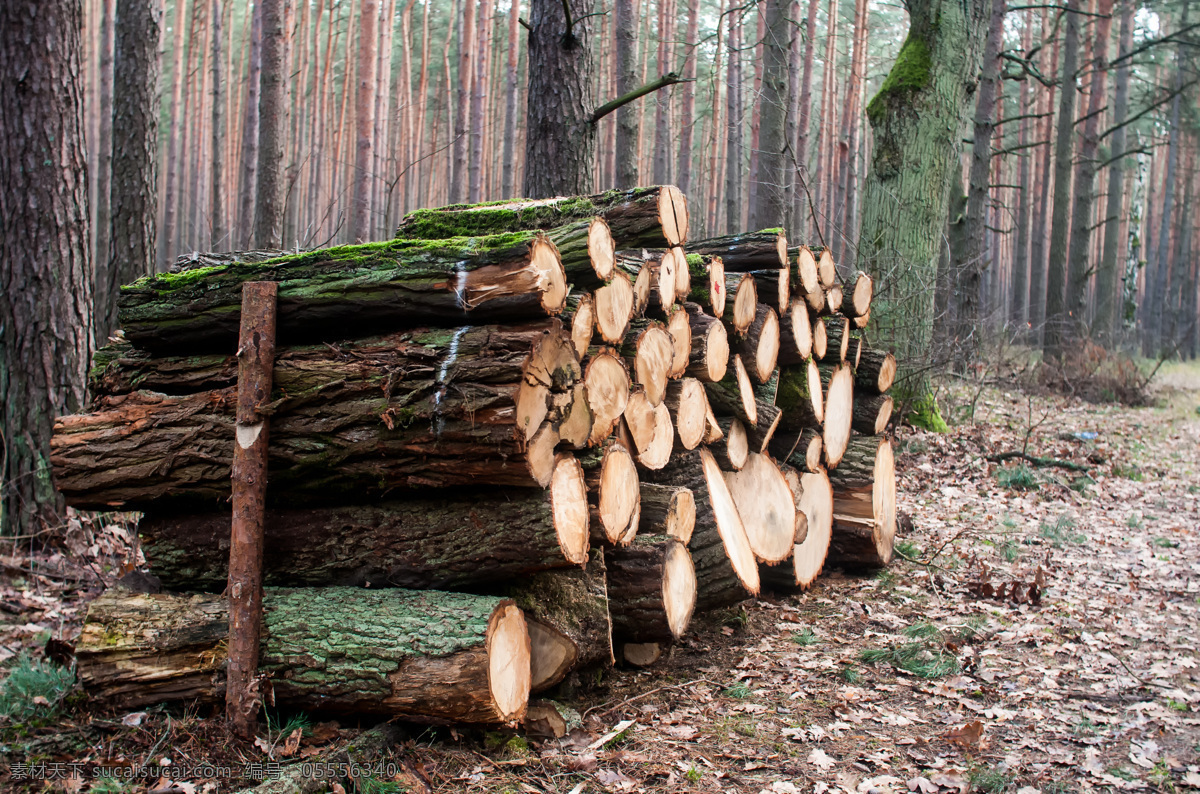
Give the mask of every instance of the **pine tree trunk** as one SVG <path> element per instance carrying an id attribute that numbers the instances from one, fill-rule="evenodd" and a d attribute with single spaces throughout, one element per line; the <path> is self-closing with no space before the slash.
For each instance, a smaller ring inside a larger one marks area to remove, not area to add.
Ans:
<path id="1" fill-rule="evenodd" d="M 1154 258 L 1147 270 L 1147 299 L 1152 309 L 1145 314 L 1147 321 L 1145 326 L 1146 336 L 1144 351 L 1153 356 L 1168 348 L 1170 342 L 1165 333 L 1168 327 L 1164 317 L 1167 312 L 1168 286 L 1170 275 L 1169 255 L 1180 145 L 1182 133 L 1180 125 L 1182 98 L 1182 56 L 1180 48 L 1176 54 L 1172 89 L 1177 92 L 1171 102 L 1168 129 L 1168 143 L 1162 202 Z M 1187 8 L 1185 3 L 1181 27 L 1186 26 Z"/>
<path id="2" fill-rule="evenodd" d="M 726 82 L 727 99 L 726 106 L 727 127 L 726 146 L 725 183 L 726 218 L 725 230 L 728 235 L 742 231 L 742 196 L 743 168 L 742 135 L 743 131 L 740 39 L 741 25 L 740 14 L 732 13 L 728 15 L 727 49 L 728 55 Z"/>
<path id="3" fill-rule="evenodd" d="M 255 181 L 254 246 L 260 249 L 279 249 L 282 245 L 285 178 L 282 170 L 287 126 L 288 55 L 290 32 L 285 23 L 290 0 L 259 0 L 262 4 L 262 60 L 259 103 L 258 156 Z"/>
<path id="4" fill-rule="evenodd" d="M 797 135 L 795 148 L 797 179 L 794 201 L 794 215 L 792 229 L 801 234 L 802 239 L 809 239 L 811 219 L 809 205 L 809 194 L 817 186 L 810 169 L 810 139 L 812 124 L 811 112 L 812 100 L 812 81 L 815 53 L 817 18 L 820 0 L 809 0 L 803 37 L 804 41 L 804 54 L 797 114 Z"/>
<path id="5" fill-rule="evenodd" d="M 788 59 L 793 31 L 793 21 L 790 17 L 791 0 L 767 0 L 765 12 L 765 37 L 763 43 L 761 111 L 758 145 L 759 149 L 757 179 L 758 186 L 752 211 L 756 227 L 779 227 L 784 224 L 787 207 L 786 177 L 789 170 L 785 161 L 786 137 L 786 114 L 788 103 Z"/>
<path id="6" fill-rule="evenodd" d="M 215 251 L 223 250 L 231 247 L 226 226 L 224 204 L 225 194 L 224 171 L 224 107 L 225 79 L 223 75 L 222 0 L 212 0 L 211 13 L 213 32 L 211 55 L 211 64 L 213 88 L 211 115 L 212 134 L 211 139 L 210 196 L 211 249 Z"/>
<path id="7" fill-rule="evenodd" d="M 0 535 L 30 535 L 61 524 L 61 502 L 50 480 L 49 446 L 53 417 L 79 408 L 92 340 L 93 270 L 88 258 L 89 244 L 82 74 L 82 12 L 75 0 L 14 0 L 0 5 L 0 139 L 5 143 L 0 149 L 0 317 L 5 317 L 0 335 L 0 406 L 5 437 L 6 470 L 0 494 Z"/>
<path id="8" fill-rule="evenodd" d="M 567 0 L 566 6 L 559 0 L 531 0 L 529 44 L 529 81 L 527 105 L 524 195 L 533 198 L 587 194 L 592 192 L 595 131 L 591 118 L 595 105 L 592 95 L 594 81 L 591 42 L 591 20 L 585 18 L 591 9 L 587 0 Z M 570 8 L 570 18 L 565 17 L 564 8 Z"/>
<path id="9" fill-rule="evenodd" d="M 108 262 L 111 228 L 111 197 L 114 66 L 115 12 L 116 0 L 100 0 L 101 11 L 97 114 L 98 118 L 96 146 L 96 171 L 94 177 L 96 204 L 93 215 L 94 244 L 91 253 L 91 262 Z M 176 41 L 177 61 L 182 58 L 182 16 L 186 3 L 180 3 L 177 16 Z M 171 145 L 176 146 L 177 122 L 173 122 Z M 176 101 L 172 108 L 172 118 L 178 110 Z M 160 248 L 164 240 L 159 238 Z"/>
<path id="10" fill-rule="evenodd" d="M 1054 191 L 1047 272 L 1043 351 L 1046 358 L 1057 359 L 1063 355 L 1068 323 L 1066 295 L 1072 190 L 1072 163 L 1079 36 L 1079 0 L 1068 0 L 1064 37 L 1059 105 L 1054 154 Z"/>
<path id="11" fill-rule="evenodd" d="M 1017 201 L 1015 222 L 1016 240 L 1012 262 L 1010 292 L 1007 311 L 1009 329 L 1024 330 L 1028 307 L 1030 256 L 1030 239 L 1034 184 L 1031 180 L 1031 162 L 1035 157 L 1035 151 L 1030 148 L 1030 129 L 1034 126 L 1033 119 L 1023 118 L 1020 122 L 1018 138 L 1019 154 Z M 1018 102 L 1021 114 L 1036 113 L 1030 81 L 1022 81 Z M 1032 10 L 1025 15 L 1022 30 L 1022 49 L 1027 52 L 1032 46 Z"/>
<path id="12" fill-rule="evenodd" d="M 117 329 L 116 306 L 120 287 L 156 270 L 157 252 L 155 245 L 158 187 L 156 173 L 158 146 L 157 126 L 160 111 L 158 93 L 159 63 L 158 45 L 160 38 L 162 10 L 156 0 L 123 0 L 118 5 L 115 25 L 113 127 L 110 249 L 102 267 L 98 267 L 100 289 L 96 299 L 96 337 L 103 340 Z"/>
<path id="13" fill-rule="evenodd" d="M 988 7 L 982 0 L 962 4 L 945 0 L 913 0 L 909 5 L 911 21 L 908 36 L 887 79 L 866 110 L 876 138 L 865 190 L 860 248 L 864 269 L 876 275 L 900 273 L 883 291 L 874 318 L 881 337 L 894 343 L 911 376 L 908 387 L 914 398 L 925 399 L 929 389 L 920 368 L 931 347 L 933 296 L 927 287 L 934 281 L 941 234 L 946 215 L 948 189 L 957 168 L 963 120 L 986 38 Z M 922 107 L 920 115 L 910 112 L 912 107 Z"/>
<path id="14" fill-rule="evenodd" d="M 1127 145 L 1126 121 L 1129 99 L 1130 65 L 1127 57 L 1132 47 L 1134 4 L 1128 0 L 1121 3 L 1118 57 L 1122 59 L 1115 75 L 1114 104 L 1112 124 L 1115 128 L 1110 139 L 1113 162 L 1109 167 L 1104 227 L 1103 253 L 1097 275 L 1094 327 L 1100 340 L 1110 346 L 1114 344 L 1121 326 L 1123 268 L 1120 253 L 1125 249 L 1121 242 L 1125 152 Z"/>
<path id="15" fill-rule="evenodd" d="M 519 2 L 512 2 L 509 11 L 509 22 L 506 73 L 506 93 L 503 150 L 502 157 L 502 189 L 504 197 L 514 197 L 516 189 L 515 167 L 518 82 L 519 50 L 519 29 L 520 9 Z M 419 101 L 423 103 L 425 99 L 425 90 L 419 91 Z M 422 63 L 422 79 L 425 74 L 425 59 Z"/>
<path id="16" fill-rule="evenodd" d="M 255 246 L 256 186 L 259 159 L 260 97 L 262 86 L 263 54 L 263 11 L 265 3 L 259 1 L 253 5 L 253 16 L 250 37 L 249 61 L 242 119 L 241 164 L 238 186 L 238 239 L 237 250 L 247 250 Z M 332 60 L 332 54 L 327 50 L 327 60 Z"/>

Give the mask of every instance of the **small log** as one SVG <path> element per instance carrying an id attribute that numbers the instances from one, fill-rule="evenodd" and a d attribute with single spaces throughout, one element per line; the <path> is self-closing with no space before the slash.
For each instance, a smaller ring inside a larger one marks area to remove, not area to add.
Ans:
<path id="1" fill-rule="evenodd" d="M 855 375 L 855 384 L 858 389 L 866 393 L 879 394 L 887 392 L 891 387 L 895 379 L 897 364 L 895 357 L 890 353 L 874 349 L 864 348 Z"/>
<path id="2" fill-rule="evenodd" d="M 796 366 L 780 367 L 775 404 L 782 412 L 778 430 L 789 431 L 797 431 L 807 428 L 821 428 L 825 420 L 826 408 L 820 370 L 813 360 L 809 360 L 802 365 Z"/>
<path id="3" fill-rule="evenodd" d="M 788 307 L 791 298 L 790 271 L 785 268 L 778 269 L 751 271 L 750 275 L 755 279 L 756 289 L 762 303 L 781 313 Z"/>
<path id="4" fill-rule="evenodd" d="M 826 325 L 820 317 L 815 318 L 812 326 L 813 342 L 812 349 L 813 359 L 820 361 L 824 360 L 829 352 L 828 330 Z"/>
<path id="5" fill-rule="evenodd" d="M 621 353 L 630 364 L 635 377 L 635 382 L 642 385 L 652 405 L 657 406 L 662 403 L 674 360 L 675 352 L 672 338 L 666 328 L 658 322 L 639 320 L 632 324 L 625 338 Z"/>
<path id="6" fill-rule="evenodd" d="M 717 422 L 722 436 L 709 444 L 710 450 L 723 470 L 741 470 L 746 464 L 750 454 L 748 434 L 745 425 L 735 417 L 718 417 Z"/>
<path id="7" fill-rule="evenodd" d="M 851 318 L 866 315 L 869 311 L 873 298 L 873 280 L 868 274 L 859 271 L 852 282 L 847 282 L 843 289 L 843 299 L 840 310 L 843 315 Z"/>
<path id="8" fill-rule="evenodd" d="M 677 310 L 671 313 L 667 321 L 667 329 L 672 341 L 672 354 L 671 367 L 667 374 L 669 378 L 681 378 L 687 371 L 690 365 L 692 346 L 691 321 L 687 311 Z"/>
<path id="9" fill-rule="evenodd" d="M 830 249 L 827 247 L 818 252 L 814 251 L 814 255 L 816 255 L 819 280 L 821 287 L 828 289 L 836 284 L 836 280 L 837 274 L 834 260 Z"/>
<path id="10" fill-rule="evenodd" d="M 503 595 L 511 599 L 524 611 L 527 620 L 531 647 L 531 692 L 541 692 L 561 682 L 570 670 L 612 666 L 614 662 L 607 573 L 607 553 L 597 548 L 584 568 L 546 571 L 525 577 L 503 589 Z"/>
<path id="11" fill-rule="evenodd" d="M 765 382 L 754 386 L 755 397 L 759 404 L 764 404 L 770 406 L 774 406 L 777 400 L 779 380 L 779 371 L 777 367 Z"/>
<path id="12" fill-rule="evenodd" d="M 743 524 L 753 553 L 758 561 L 774 564 L 786 559 L 791 553 L 795 535 L 796 511 L 792 493 L 780 469 L 769 456 L 751 452 L 746 466 L 739 471 L 725 473 L 726 482 Z"/>
<path id="13" fill-rule="evenodd" d="M 692 288 L 690 295 L 693 300 L 710 311 L 714 317 L 721 318 L 725 310 L 727 291 L 723 260 L 718 256 L 705 256 L 689 252 L 686 256 Z"/>
<path id="14" fill-rule="evenodd" d="M 797 513 L 797 533 L 790 564 L 770 568 L 760 566 L 764 581 L 776 588 L 787 590 L 807 590 L 817 578 L 823 568 L 829 548 L 832 524 L 833 494 L 824 471 L 802 474 L 786 467 L 784 473 L 794 497 Z"/>
<path id="15" fill-rule="evenodd" d="M 509 599 L 437 591 L 375 590 L 356 588 L 266 589 L 259 672 L 268 676 L 277 707 L 349 715 L 395 717 L 433 723 L 503 723 L 522 718 L 530 689 L 530 641 L 522 611 Z M 224 694 L 229 615 L 224 597 L 213 595 L 134 594 L 119 588 L 105 593 L 91 603 L 76 650 L 78 679 L 92 699 L 124 712 L 168 701 L 218 701 Z"/>
<path id="16" fill-rule="evenodd" d="M 759 402 L 756 406 L 759 420 L 757 424 L 746 428 L 748 448 L 750 452 L 759 453 L 766 452 L 782 418 L 782 410 L 774 405 Z"/>
<path id="17" fill-rule="evenodd" d="M 680 246 L 672 249 L 676 258 L 675 273 L 675 300 L 680 303 L 688 299 L 691 292 L 691 272 L 684 249 Z"/>
<path id="18" fill-rule="evenodd" d="M 559 415 L 563 417 L 557 428 L 561 444 L 579 450 L 588 446 L 594 423 L 593 415 L 587 402 L 586 385 L 577 381 L 571 392 L 554 395 L 552 400 Z"/>
<path id="19" fill-rule="evenodd" d="M 840 363 L 846 361 L 850 339 L 850 321 L 843 316 L 830 316 L 819 319 L 817 324 L 824 327 L 826 341 L 824 355 L 815 358 L 824 363 Z"/>
<path id="20" fill-rule="evenodd" d="M 766 383 L 774 372 L 777 363 L 780 346 L 780 336 L 778 316 L 774 310 L 764 304 L 759 304 L 752 322 L 742 333 L 733 333 L 731 347 L 732 351 L 740 355 L 750 374 L 757 383 Z"/>
<path id="21" fill-rule="evenodd" d="M 593 540 L 611 545 L 626 544 L 631 541 L 638 529 L 640 505 L 639 478 L 636 466 L 628 447 L 613 439 L 601 453 L 593 453 L 582 461 L 590 499 L 595 506 L 594 519 L 591 523 Z"/>
<path id="22" fill-rule="evenodd" d="M 745 334 L 755 319 L 758 303 L 756 283 L 750 273 L 741 273 L 729 272 L 726 276 L 726 288 L 728 295 L 732 296 L 732 307 L 728 315 L 722 317 L 732 335 L 737 336 Z"/>
<path id="23" fill-rule="evenodd" d="M 696 515 L 695 499 L 691 490 L 685 487 L 643 482 L 640 487 L 641 511 L 639 535 L 664 535 L 675 539 L 685 544 L 689 542 L 694 530 Z"/>
<path id="24" fill-rule="evenodd" d="M 634 313 L 635 294 L 633 285 L 624 272 L 616 272 L 609 282 L 594 291 L 594 310 L 596 321 L 596 329 L 605 344 L 619 344 L 624 338 Z"/>
<path id="25" fill-rule="evenodd" d="M 665 402 L 653 405 L 644 390 L 635 390 L 631 395 L 624 415 L 624 419 L 635 447 L 638 463 L 651 470 L 661 469 L 669 460 L 674 443 L 675 432 L 670 410 Z"/>
<path id="26" fill-rule="evenodd" d="M 864 346 L 861 336 L 852 336 L 847 354 L 847 360 L 851 365 L 857 369 L 860 363 L 862 351 Z"/>
<path id="27" fill-rule="evenodd" d="M 564 321 L 569 323 L 571 340 L 578 358 L 582 360 L 585 356 L 594 334 L 596 320 L 594 299 L 591 293 L 586 292 L 573 294 L 568 298 L 567 307 L 562 316 Z"/>
<path id="28" fill-rule="evenodd" d="M 628 256 L 619 253 L 616 257 L 616 268 L 625 274 L 632 283 L 634 296 L 633 313 L 634 317 L 643 315 L 650 304 L 651 295 L 654 285 L 655 275 L 650 268 L 643 267 L 644 261 L 640 255 L 634 256 Z"/>
<path id="29" fill-rule="evenodd" d="M 819 286 L 816 290 L 803 292 L 803 297 L 809 308 L 810 314 L 814 318 L 828 313 L 827 298 L 826 289 Z"/>
<path id="30" fill-rule="evenodd" d="M 686 199 L 677 187 L 665 185 L 622 190 L 613 190 L 589 196 L 561 197 L 541 200 L 515 199 L 476 205 L 460 204 L 431 209 L 416 210 L 405 215 L 398 226 L 396 236 L 400 238 L 434 239 L 462 234 L 475 235 L 527 229 L 544 229 L 601 216 L 607 223 L 619 247 L 663 247 L 683 244 L 687 240 L 688 216 Z"/>
<path id="31" fill-rule="evenodd" d="M 592 415 L 592 428 L 588 443 L 593 447 L 609 437 L 623 414 L 628 402 L 631 384 L 627 368 L 622 358 L 610 348 L 597 348 L 586 358 L 583 378 L 588 406 Z"/>
<path id="32" fill-rule="evenodd" d="M 752 425 L 757 423 L 757 405 L 752 383 L 740 355 L 734 354 L 731 360 L 732 365 L 724 378 L 718 382 L 705 384 L 710 404 L 716 412 L 732 415 Z"/>
<path id="33" fill-rule="evenodd" d="M 893 398 L 887 395 L 872 395 L 868 394 L 856 397 L 853 404 L 852 429 L 860 434 L 869 436 L 878 435 L 885 431 L 890 420 L 893 410 Z"/>
<path id="34" fill-rule="evenodd" d="M 631 546 L 611 550 L 606 557 L 613 631 L 615 638 L 632 642 L 672 642 L 679 639 L 689 624 L 696 602 L 696 578 L 691 556 L 683 542 L 665 535 L 639 536 Z"/>
<path id="35" fill-rule="evenodd" d="M 697 577 L 697 610 L 704 611 L 736 603 L 751 595 L 757 595 L 759 588 L 758 569 L 745 529 L 722 472 L 710 451 L 702 447 L 695 451 L 677 456 L 667 470 L 653 474 L 656 482 L 687 487 L 693 491 L 697 508 L 695 529 L 689 545 Z"/>
<path id="36" fill-rule="evenodd" d="M 823 438 L 820 430 L 810 427 L 778 434 L 770 442 L 769 449 L 771 453 L 786 464 L 794 467 L 801 471 L 812 472 L 822 470 L 823 450 Z"/>
<path id="37" fill-rule="evenodd" d="M 799 364 L 813 355 L 813 326 L 809 317 L 807 304 L 802 300 L 793 300 L 787 311 L 780 314 L 780 348 L 778 356 L 778 364 L 782 366 Z"/>
<path id="38" fill-rule="evenodd" d="M 268 510 L 265 515 L 265 544 L 271 553 L 264 558 L 263 580 L 268 586 L 342 586 L 461 590 L 543 570 L 581 565 L 587 560 L 588 536 L 587 494 L 582 470 L 570 455 L 561 456 L 549 493 L 531 489 L 477 489 L 466 502 L 460 494 L 432 494 L 413 499 L 332 508 Z M 140 545 L 154 574 L 171 590 L 220 592 L 225 586 L 230 544 L 230 520 L 227 514 L 186 512 L 178 514 L 148 513 L 139 524 Z"/>
<path id="39" fill-rule="evenodd" d="M 659 661 L 664 654 L 665 650 L 662 644 L 655 642 L 647 643 L 627 643 L 621 646 L 621 656 L 625 663 L 640 668 L 650 667 Z"/>
<path id="40" fill-rule="evenodd" d="M 652 296 L 651 304 L 664 313 L 670 312 L 675 305 L 676 297 L 676 271 L 680 268 L 686 269 L 687 263 L 680 248 L 666 248 L 664 249 L 646 249 L 622 251 L 617 254 L 623 270 L 628 273 L 649 270 Z"/>
<path id="41" fill-rule="evenodd" d="M 704 382 L 718 382 L 725 377 L 730 355 L 727 331 L 722 322 L 713 316 L 704 313 L 699 304 L 685 302 L 684 307 L 690 326 L 692 344 L 686 373 Z"/>
<path id="42" fill-rule="evenodd" d="M 686 450 L 692 450 L 703 441 L 707 428 L 707 416 L 709 412 L 709 405 L 703 385 L 695 378 L 685 378 L 669 382 L 664 403 L 674 418 L 676 436 L 681 446 Z"/>
<path id="43" fill-rule="evenodd" d="M 789 249 L 789 262 L 793 263 L 795 272 L 794 285 L 802 296 L 817 291 L 820 287 L 817 263 L 812 251 L 806 246 L 799 246 Z"/>
<path id="44" fill-rule="evenodd" d="M 836 468 L 841 460 L 850 438 L 853 415 L 854 396 L 853 392 L 854 380 L 853 370 L 845 363 L 834 365 L 819 365 L 824 389 L 824 410 L 823 437 L 826 466 L 831 469 Z"/>
<path id="45" fill-rule="evenodd" d="M 729 235 L 688 242 L 688 252 L 722 257 L 726 271 L 747 272 L 757 270 L 788 269 L 788 250 L 786 236 L 782 229 L 776 228 L 747 233 Z"/>
<path id="46" fill-rule="evenodd" d="M 573 730 L 581 726 L 582 722 L 579 713 L 573 709 L 551 700 L 531 700 L 521 724 L 526 734 L 545 739 L 561 739 Z"/>
<path id="47" fill-rule="evenodd" d="M 890 440 L 856 436 L 851 442 L 837 469 L 830 472 L 829 476 L 833 490 L 833 531 L 830 543 L 829 562 L 848 569 L 871 569 L 884 567 L 891 561 L 896 530 L 896 493 L 894 457 Z"/>
<path id="48" fill-rule="evenodd" d="M 843 293 L 840 285 L 835 284 L 826 290 L 823 313 L 831 315 L 839 311 L 843 300 Z"/>
<path id="49" fill-rule="evenodd" d="M 237 339 L 241 285 L 247 281 L 278 281 L 278 339 L 287 345 L 326 339 L 341 339 L 368 330 L 377 333 L 406 325 L 430 324 L 452 326 L 535 318 L 563 310 L 567 295 L 566 274 L 554 244 L 543 232 L 527 232 L 486 238 L 457 238 L 434 241 L 395 241 L 340 247 L 278 257 L 259 262 L 238 262 L 187 271 L 146 276 L 121 290 L 117 312 L 127 338 L 137 347 L 161 351 L 229 349 Z"/>
<path id="50" fill-rule="evenodd" d="M 867 328 L 870 318 L 870 310 L 866 314 L 857 316 L 852 319 L 852 323 L 855 329 L 861 330 Z"/>

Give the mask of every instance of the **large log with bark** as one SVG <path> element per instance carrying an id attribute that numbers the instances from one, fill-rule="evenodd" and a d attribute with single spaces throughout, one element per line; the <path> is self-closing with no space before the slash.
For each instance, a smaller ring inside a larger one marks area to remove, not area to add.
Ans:
<path id="1" fill-rule="evenodd" d="M 686 256 L 691 286 L 690 295 L 691 299 L 709 311 L 717 318 L 722 317 L 726 303 L 727 291 L 723 260 L 718 256 L 703 256 L 699 254 L 689 253 Z"/>
<path id="2" fill-rule="evenodd" d="M 239 262 L 145 277 L 121 290 L 117 312 L 126 336 L 135 346 L 165 352 L 205 349 L 227 351 L 234 349 L 238 331 L 241 285 L 247 281 L 278 281 L 277 335 L 280 345 L 334 339 L 416 325 L 460 326 L 466 324 L 529 319 L 557 313 L 565 307 L 568 281 L 554 243 L 541 231 L 484 237 L 464 237 L 433 241 L 394 241 L 339 247 L 283 256 L 259 262 Z"/>
<path id="3" fill-rule="evenodd" d="M 665 535 L 639 535 L 631 546 L 610 550 L 606 556 L 608 584 L 614 636 L 620 641 L 637 643 L 674 641 L 679 639 L 689 624 L 696 602 L 696 578 L 691 556 L 685 543 Z"/>
<path id="4" fill-rule="evenodd" d="M 530 691 L 530 641 L 523 613 L 510 599 L 437 591 L 379 590 L 340 587 L 319 589 L 266 589 L 259 668 L 278 706 L 311 712 L 405 718 L 434 723 L 502 723 L 521 719 Z M 166 701 L 214 702 L 223 698 L 228 615 L 226 598 L 215 595 L 136 594 L 116 588 L 92 602 L 75 652 L 80 683 L 93 700 L 127 711 Z"/>
<path id="5" fill-rule="evenodd" d="M 665 485 L 654 483 L 642 483 L 640 487 L 641 507 L 639 534 L 652 535 L 664 535 L 680 541 L 685 544 L 689 542 L 694 530 L 696 518 L 696 506 L 693 493 L 686 487 Z"/>
<path id="6" fill-rule="evenodd" d="M 783 366 L 801 364 L 813 355 L 813 328 L 809 317 L 807 304 L 802 300 L 793 300 L 785 312 L 780 313 L 780 348 L 778 356 L 778 365 Z"/>
<path id="7" fill-rule="evenodd" d="M 758 422 L 756 397 L 750 377 L 740 355 L 734 353 L 725 376 L 721 381 L 705 384 L 710 404 L 717 413 L 734 416 L 752 425 Z"/>
<path id="8" fill-rule="evenodd" d="M 891 387 L 894 381 L 897 369 L 897 363 L 894 355 L 888 352 L 875 349 L 863 348 L 859 360 L 855 373 L 855 385 L 858 390 L 868 393 L 882 394 L 887 392 Z"/>
<path id="9" fill-rule="evenodd" d="M 774 564 L 790 556 L 795 532 L 796 508 L 787 481 L 776 464 L 769 456 L 752 452 L 746 464 L 740 471 L 726 472 L 724 476 L 735 505 L 742 520 L 752 550 L 757 561 Z"/>
<path id="10" fill-rule="evenodd" d="M 865 435 L 879 435 L 886 429 L 893 412 L 893 398 L 887 395 L 877 395 L 868 394 L 857 396 L 854 401 L 853 408 L 852 428 L 855 432 Z"/>
<path id="11" fill-rule="evenodd" d="M 853 417 L 853 401 L 854 373 L 850 367 L 844 363 L 831 366 L 827 365 L 819 365 L 824 389 L 823 441 L 826 465 L 831 469 L 837 467 L 849 442 Z"/>
<path id="12" fill-rule="evenodd" d="M 608 667 L 613 665 L 612 625 L 607 577 L 607 553 L 597 548 L 584 568 L 546 571 L 525 577 L 503 589 L 503 594 L 512 599 L 525 612 L 531 644 L 531 691 L 540 692 L 557 684 L 572 670 L 599 666 Z"/>
<path id="13" fill-rule="evenodd" d="M 782 229 L 766 229 L 761 231 L 715 237 L 689 242 L 687 248 L 690 253 L 721 257 L 726 270 L 743 272 L 773 269 L 788 269 L 788 249 L 786 236 Z"/>
<path id="14" fill-rule="evenodd" d="M 548 569 L 581 566 L 586 562 L 589 542 L 587 494 L 583 474 L 574 461 L 564 457 L 561 472 L 548 494 L 539 490 L 474 490 L 467 501 L 459 493 L 435 493 L 400 501 L 314 509 L 270 509 L 265 517 L 263 581 L 267 586 L 354 586 L 452 590 L 469 590 Z M 147 564 L 168 590 L 220 592 L 226 585 L 230 540 L 230 514 L 189 512 L 178 514 L 148 513 L 137 527 Z"/>
<path id="15" fill-rule="evenodd" d="M 260 410 L 271 417 L 269 500 L 326 504 L 352 493 L 357 499 L 377 498 L 403 488 L 465 484 L 549 486 L 560 425 L 570 416 L 579 369 L 570 340 L 557 320 L 535 326 L 470 326 L 281 351 L 276 360 L 272 401 Z M 57 485 L 71 505 L 104 509 L 184 502 L 215 507 L 229 497 L 235 385 L 177 396 L 142 390 L 100 398 L 92 412 L 56 419 L 51 458 Z M 229 358 L 199 357 L 200 366 L 224 373 L 231 369 Z"/>
<path id="16" fill-rule="evenodd" d="M 847 568 L 878 568 L 886 566 L 892 559 L 896 525 L 896 488 L 894 456 L 890 440 L 856 436 L 849 445 L 837 469 L 829 473 L 833 494 L 833 530 L 830 543 L 829 562 Z"/>
<path id="17" fill-rule="evenodd" d="M 776 434 L 769 444 L 769 451 L 782 462 L 803 472 L 815 472 L 823 469 L 823 438 L 819 429 L 805 428 Z"/>
<path id="18" fill-rule="evenodd" d="M 790 561 L 786 564 L 772 567 L 760 566 L 763 581 L 772 587 L 784 590 L 807 590 L 819 575 L 827 557 L 833 521 L 833 494 L 825 471 L 802 473 L 785 466 L 783 471 L 793 495 L 797 512 L 795 543 Z"/>
<path id="19" fill-rule="evenodd" d="M 678 188 L 668 185 L 609 191 L 589 196 L 577 196 L 535 200 L 515 199 L 472 205 L 461 204 L 410 212 L 400 222 L 395 235 L 400 238 L 436 239 L 448 236 L 494 234 L 499 232 L 532 229 L 546 229 L 599 216 L 605 219 L 618 246 L 625 248 L 640 247 L 656 248 L 680 245 L 688 240 L 688 215 L 686 199 Z"/>

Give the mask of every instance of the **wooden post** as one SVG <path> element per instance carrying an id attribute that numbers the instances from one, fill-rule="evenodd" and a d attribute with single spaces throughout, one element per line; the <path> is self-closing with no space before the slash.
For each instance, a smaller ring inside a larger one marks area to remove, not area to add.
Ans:
<path id="1" fill-rule="evenodd" d="M 236 436 L 232 466 L 232 520 L 228 586 L 229 626 L 226 714 L 231 730 L 246 740 L 253 736 L 260 699 L 255 675 L 258 666 L 262 601 L 262 567 L 268 436 L 267 419 L 257 409 L 268 400 L 271 391 L 275 349 L 277 283 L 273 282 L 248 282 L 243 285 L 238 356 L 238 393 L 235 430 Z"/>

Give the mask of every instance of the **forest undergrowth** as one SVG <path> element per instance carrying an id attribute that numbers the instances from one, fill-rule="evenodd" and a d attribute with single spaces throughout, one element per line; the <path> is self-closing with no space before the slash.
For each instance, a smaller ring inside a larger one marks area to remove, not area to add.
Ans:
<path id="1" fill-rule="evenodd" d="M 1148 407 L 1128 407 L 1049 392 L 956 380 L 941 391 L 959 419 L 945 435 L 902 428 L 897 440 L 900 506 L 904 514 L 895 564 L 871 578 L 828 571 L 807 594 L 774 594 L 698 620 L 667 658 L 649 670 L 619 669 L 571 679 L 556 697 L 582 717 L 578 728 L 562 740 L 538 739 L 516 731 L 357 725 L 324 721 L 317 715 L 273 713 L 253 746 L 226 739 L 218 714 L 179 707 L 116 714 L 89 707 L 64 667 L 90 598 L 129 568 L 135 550 L 126 525 L 73 517 L 61 549 L 34 553 L 27 539 L 5 541 L 0 575 L 0 789 L 23 790 L 199 792 L 241 790 L 258 784 L 249 775 L 282 774 L 262 791 L 429 792 L 924 792 L 1186 791 L 1200 785 L 1200 367 L 1167 364 L 1153 377 Z M 322 782 L 304 778 L 302 764 L 355 764 L 358 776 Z M 167 763 L 174 774 L 123 782 L 120 771 Z M 205 764 L 238 772 L 239 778 L 185 776 Z"/>

